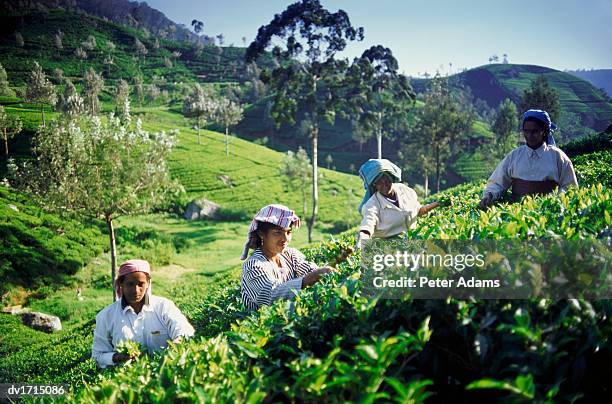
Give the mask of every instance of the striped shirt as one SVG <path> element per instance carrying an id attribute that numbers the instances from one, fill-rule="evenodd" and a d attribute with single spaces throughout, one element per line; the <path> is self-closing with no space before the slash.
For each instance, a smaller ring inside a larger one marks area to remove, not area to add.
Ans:
<path id="1" fill-rule="evenodd" d="M 281 268 L 265 256 L 259 247 L 251 255 L 243 264 L 243 269 L 241 277 L 241 294 L 242 302 L 248 310 L 254 310 L 263 305 L 270 305 L 278 299 L 291 299 L 296 295 L 296 291 L 301 290 L 303 276 L 319 267 L 307 261 L 302 253 L 293 248 L 287 248 L 280 254 Z"/>

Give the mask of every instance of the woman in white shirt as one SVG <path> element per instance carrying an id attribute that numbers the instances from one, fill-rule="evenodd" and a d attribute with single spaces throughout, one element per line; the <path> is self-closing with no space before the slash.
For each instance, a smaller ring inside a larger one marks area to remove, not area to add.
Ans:
<path id="1" fill-rule="evenodd" d="M 572 185 L 578 187 L 577 179 L 571 161 L 563 151 L 556 147 L 552 133 L 557 128 L 546 111 L 531 109 L 524 113 L 522 119 L 522 130 L 526 143 L 510 152 L 497 167 L 488 180 L 479 207 L 485 209 L 503 196 L 507 189 L 512 188 L 512 199 L 516 201 L 525 195 L 546 194 L 558 189 L 563 192 Z"/>
<path id="2" fill-rule="evenodd" d="M 191 338 L 194 334 L 194 329 L 173 302 L 168 299 L 151 294 L 150 264 L 144 260 L 128 260 L 120 266 L 118 276 L 114 283 L 117 294 L 121 298 L 98 313 L 96 317 L 96 325 L 92 353 L 92 357 L 101 368 L 122 363 L 132 358 L 126 354 L 116 352 L 117 347 L 121 342 L 130 340 L 141 344 L 146 347 L 149 354 L 158 351 L 167 347 L 169 341 L 179 342 L 183 338 Z"/>
<path id="3" fill-rule="evenodd" d="M 439 205 L 435 202 L 422 206 L 419 202 L 415 191 L 407 186 L 401 183 L 401 169 L 387 159 L 371 159 L 362 165 L 359 172 L 366 190 L 366 194 L 360 207 L 360 211 L 363 217 L 360 227 L 358 238 L 358 247 L 362 248 L 364 243 L 372 237 L 389 238 L 399 235 L 408 230 L 416 227 L 416 218 L 427 213 Z"/>

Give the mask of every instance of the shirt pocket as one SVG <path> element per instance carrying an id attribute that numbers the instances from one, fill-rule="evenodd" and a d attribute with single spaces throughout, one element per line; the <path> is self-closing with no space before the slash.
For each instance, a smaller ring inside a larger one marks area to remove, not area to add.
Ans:
<path id="1" fill-rule="evenodd" d="M 167 347 L 169 338 L 170 338 L 168 332 L 162 329 L 154 329 L 150 331 L 150 336 L 152 344 L 152 347 L 154 351 L 162 349 Z"/>

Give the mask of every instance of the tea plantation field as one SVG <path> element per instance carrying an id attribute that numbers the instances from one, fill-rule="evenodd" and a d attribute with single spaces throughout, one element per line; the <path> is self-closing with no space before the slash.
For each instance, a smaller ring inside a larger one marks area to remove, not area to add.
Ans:
<path id="1" fill-rule="evenodd" d="M 239 267 L 233 267 L 210 277 L 210 281 L 191 289 L 182 283 L 166 290 L 197 328 L 196 338 L 168 349 L 162 357 L 140 359 L 129 366 L 97 373 L 89 356 L 93 323 L 89 322 L 60 337 L 44 340 L 9 356 L 0 368 L 0 379 L 72 383 L 73 389 L 64 401 L 108 402 L 171 401 L 197 402 L 206 401 L 387 401 L 408 402 L 464 400 L 500 401 L 596 401 L 609 393 L 610 383 L 603 369 L 611 361 L 612 305 L 609 300 L 454 300 L 371 299 L 363 293 L 359 257 L 354 256 L 322 283 L 301 293 L 295 302 L 279 302 L 250 314 L 243 311 L 239 301 L 238 288 Z M 475 209 L 483 184 L 465 184 L 434 196 L 445 206 L 420 221 L 411 238 L 544 238 L 581 239 L 610 237 L 612 194 L 609 190 L 611 158 L 608 150 L 575 157 L 575 167 L 582 180 L 580 189 L 557 195 L 529 198 L 518 204 L 500 204 L 485 212 Z M 309 258 L 321 264 L 332 262 L 341 250 L 354 243 L 353 234 L 349 233 L 304 250 Z M 0 317 L 3 327 L 11 326 L 6 317 Z M 40 368 L 40 362 L 52 365 Z"/>

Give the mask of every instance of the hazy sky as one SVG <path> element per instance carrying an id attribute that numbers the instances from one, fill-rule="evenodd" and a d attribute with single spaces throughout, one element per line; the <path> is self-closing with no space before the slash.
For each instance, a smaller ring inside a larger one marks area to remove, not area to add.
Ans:
<path id="1" fill-rule="evenodd" d="M 501 58 L 507 52 L 510 63 L 535 64 L 557 69 L 600 68 L 612 68 L 612 0 L 321 0 L 322 4 L 330 11 L 346 10 L 354 26 L 364 26 L 365 40 L 348 47 L 345 55 L 351 57 L 357 56 L 371 45 L 381 44 L 390 48 L 400 63 L 400 70 L 412 76 L 437 72 L 448 73 L 452 62 L 452 72 L 485 64 L 491 55 L 496 54 Z M 268 0 L 148 0 L 149 5 L 165 13 L 168 18 L 188 26 L 194 18 L 204 22 L 204 33 L 212 37 L 223 32 L 226 44 L 243 45 L 242 37 L 247 37 L 247 45 L 255 36 L 259 27 L 270 22 L 274 15 L 283 11 L 294 1 Z"/>

